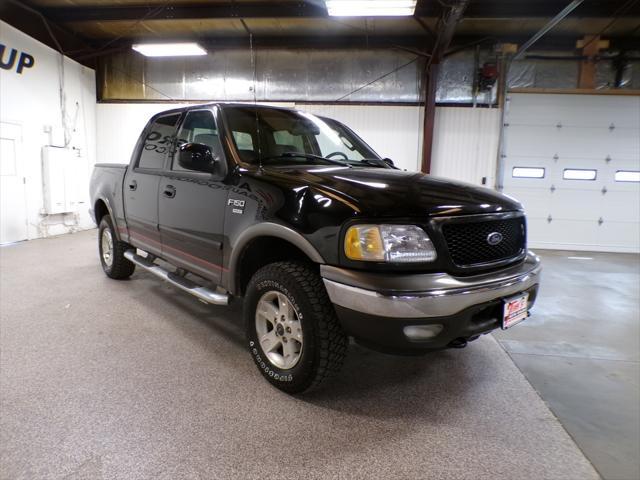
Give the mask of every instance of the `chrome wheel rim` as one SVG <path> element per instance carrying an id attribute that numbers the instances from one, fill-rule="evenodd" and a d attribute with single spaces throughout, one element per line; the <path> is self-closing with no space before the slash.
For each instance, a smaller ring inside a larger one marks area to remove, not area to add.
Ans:
<path id="1" fill-rule="evenodd" d="M 268 291 L 262 295 L 257 304 L 255 318 L 255 322 L 257 337 L 263 351 L 271 363 L 279 369 L 286 370 L 293 368 L 300 360 L 303 349 L 303 333 L 299 315 L 295 307 L 283 293 L 276 291 Z"/>
<path id="2" fill-rule="evenodd" d="M 109 267 L 112 265 L 113 259 L 113 242 L 112 235 L 109 229 L 105 228 L 102 232 L 101 238 L 101 242 L 102 258 L 106 266 Z"/>

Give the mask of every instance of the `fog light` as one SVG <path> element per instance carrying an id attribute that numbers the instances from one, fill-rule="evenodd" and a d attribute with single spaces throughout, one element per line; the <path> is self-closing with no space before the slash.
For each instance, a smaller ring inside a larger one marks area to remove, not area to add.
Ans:
<path id="1" fill-rule="evenodd" d="M 409 339 L 414 340 L 427 340 L 436 337 L 443 329 L 443 325 L 439 324 L 434 324 L 430 325 L 415 325 L 407 326 L 403 328 L 404 333 Z"/>

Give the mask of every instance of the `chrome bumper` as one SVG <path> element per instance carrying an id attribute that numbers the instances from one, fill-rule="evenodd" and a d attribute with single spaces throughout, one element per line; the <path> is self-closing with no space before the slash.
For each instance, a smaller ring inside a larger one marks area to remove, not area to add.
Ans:
<path id="1" fill-rule="evenodd" d="M 541 263 L 539 257 L 529 251 L 524 262 L 519 265 L 491 273 L 467 277 L 456 277 L 442 273 L 420 275 L 420 291 L 399 291 L 385 293 L 335 281 L 346 277 L 338 268 L 322 266 L 321 273 L 326 289 L 331 300 L 335 304 L 356 311 L 380 317 L 415 318 L 441 317 L 454 315 L 469 307 L 512 295 L 529 289 L 540 282 Z"/>

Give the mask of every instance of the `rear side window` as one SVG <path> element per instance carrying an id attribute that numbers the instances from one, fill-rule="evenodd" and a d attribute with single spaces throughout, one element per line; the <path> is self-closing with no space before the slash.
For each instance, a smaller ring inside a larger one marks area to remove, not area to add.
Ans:
<path id="1" fill-rule="evenodd" d="M 223 158 L 222 145 L 220 141 L 216 124 L 212 112 L 208 110 L 195 110 L 187 113 L 187 115 L 179 130 L 176 142 L 178 146 L 188 143 L 204 144 L 210 147 L 213 157 L 219 160 Z M 172 170 L 186 170 L 178 163 L 178 156 L 174 154 Z"/>
<path id="2" fill-rule="evenodd" d="M 159 117 L 152 123 L 150 130 L 146 136 L 138 164 L 138 168 L 153 169 L 162 169 L 166 155 L 171 147 L 172 139 L 177 124 L 181 114 L 172 114 Z"/>

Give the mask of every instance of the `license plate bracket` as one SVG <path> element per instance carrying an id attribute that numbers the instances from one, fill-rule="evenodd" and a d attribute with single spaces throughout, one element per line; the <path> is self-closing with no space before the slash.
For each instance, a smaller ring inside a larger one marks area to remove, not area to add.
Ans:
<path id="1" fill-rule="evenodd" d="M 529 295 L 527 291 L 508 298 L 503 299 L 503 308 L 502 329 L 505 330 L 525 320 L 528 316 L 528 299 Z"/>

